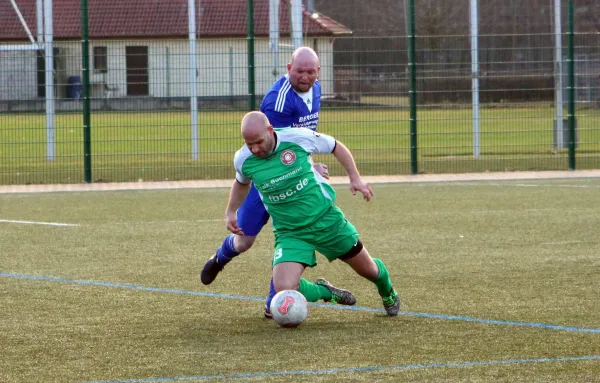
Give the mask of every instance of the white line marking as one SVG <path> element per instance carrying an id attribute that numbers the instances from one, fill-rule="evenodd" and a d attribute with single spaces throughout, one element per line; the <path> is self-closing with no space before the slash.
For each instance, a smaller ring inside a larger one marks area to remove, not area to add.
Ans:
<path id="1" fill-rule="evenodd" d="M 0 223 L 11 223 L 18 224 L 39 225 L 53 226 L 64 227 L 78 227 L 81 225 L 77 224 L 60 223 L 50 222 L 26 221 L 18 220 L 6 220 L 0 219 Z"/>

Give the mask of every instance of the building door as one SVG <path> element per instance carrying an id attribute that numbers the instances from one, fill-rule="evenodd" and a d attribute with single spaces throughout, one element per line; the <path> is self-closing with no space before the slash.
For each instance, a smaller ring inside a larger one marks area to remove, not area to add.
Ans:
<path id="1" fill-rule="evenodd" d="M 145 96 L 149 95 L 148 58 L 148 46 L 126 46 L 126 60 L 127 94 L 129 96 Z"/>

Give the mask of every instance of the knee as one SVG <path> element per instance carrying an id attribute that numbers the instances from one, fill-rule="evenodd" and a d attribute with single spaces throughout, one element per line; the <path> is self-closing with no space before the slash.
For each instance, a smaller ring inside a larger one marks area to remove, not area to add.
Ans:
<path id="1" fill-rule="evenodd" d="M 276 292 L 279 292 L 285 290 L 298 290 L 299 285 L 299 281 L 291 280 L 292 279 L 278 278 L 274 278 L 273 280 L 273 284 Z"/>
<path id="2" fill-rule="evenodd" d="M 242 253 L 248 251 L 252 246 L 255 240 L 256 236 L 244 236 L 236 235 L 235 239 L 234 240 L 234 245 L 235 249 L 238 253 Z"/>
<path id="3" fill-rule="evenodd" d="M 282 262 L 274 266 L 272 275 L 273 277 L 273 285 L 277 293 L 283 290 L 298 290 L 301 282 L 301 278 L 304 271 L 305 265 L 300 263 L 292 262 Z"/>

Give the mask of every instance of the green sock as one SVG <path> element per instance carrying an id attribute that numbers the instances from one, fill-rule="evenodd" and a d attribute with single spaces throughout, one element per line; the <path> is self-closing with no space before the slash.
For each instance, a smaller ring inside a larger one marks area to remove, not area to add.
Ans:
<path id="1" fill-rule="evenodd" d="M 377 265 L 379 270 L 377 278 L 371 281 L 375 284 L 381 297 L 388 297 L 392 289 L 392 283 L 387 269 L 383 262 L 379 259 L 375 258 L 373 260 Z"/>
<path id="2" fill-rule="evenodd" d="M 303 294 L 308 302 L 316 302 L 322 299 L 326 300 L 330 300 L 332 298 L 332 294 L 329 289 L 323 286 L 310 282 L 303 278 L 301 278 L 298 289 L 299 292 Z"/>

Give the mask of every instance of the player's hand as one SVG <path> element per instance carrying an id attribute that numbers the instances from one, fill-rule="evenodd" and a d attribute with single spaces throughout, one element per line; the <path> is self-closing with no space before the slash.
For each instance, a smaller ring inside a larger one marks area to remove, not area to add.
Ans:
<path id="1" fill-rule="evenodd" d="M 320 163 L 318 163 L 313 165 L 314 168 L 317 172 L 319 174 L 324 178 L 329 180 L 329 176 L 328 169 L 327 165 Z"/>
<path id="2" fill-rule="evenodd" d="M 226 226 L 228 230 L 234 234 L 239 235 L 244 235 L 243 231 L 238 227 L 237 222 L 237 217 L 236 213 L 231 213 L 227 212 L 226 215 Z"/>
<path id="3" fill-rule="evenodd" d="M 363 196 L 366 201 L 370 201 L 373 196 L 373 192 L 369 185 L 365 183 L 360 178 L 357 180 L 351 180 L 349 187 L 352 194 L 356 195 L 357 192 L 360 192 Z"/>

